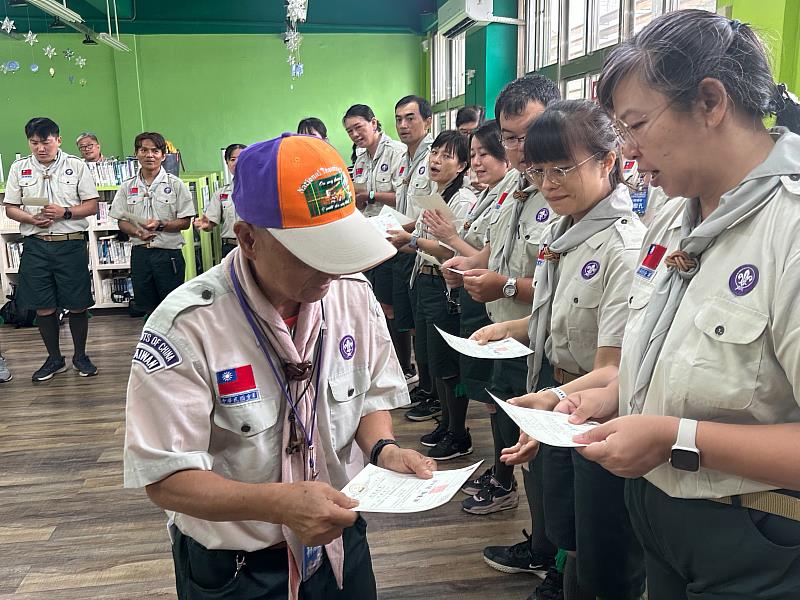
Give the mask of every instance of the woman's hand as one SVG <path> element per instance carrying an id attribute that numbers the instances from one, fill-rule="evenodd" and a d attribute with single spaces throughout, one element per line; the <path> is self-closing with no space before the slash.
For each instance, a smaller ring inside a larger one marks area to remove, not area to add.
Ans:
<path id="1" fill-rule="evenodd" d="M 423 214 L 423 222 L 427 227 L 429 232 L 440 241 L 446 244 L 450 244 L 455 239 L 459 237 L 456 228 L 453 223 L 438 211 L 425 210 Z"/>

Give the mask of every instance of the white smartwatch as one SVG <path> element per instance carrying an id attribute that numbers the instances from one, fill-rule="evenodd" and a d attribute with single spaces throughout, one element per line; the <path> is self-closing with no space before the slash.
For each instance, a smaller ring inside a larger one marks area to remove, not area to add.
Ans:
<path id="1" fill-rule="evenodd" d="M 696 420 L 681 418 L 679 424 L 677 438 L 675 444 L 671 447 L 670 463 L 673 468 L 684 471 L 695 472 L 699 471 L 700 465 L 700 452 L 696 445 L 696 432 L 698 424 Z"/>
<path id="2" fill-rule="evenodd" d="M 509 298 L 514 298 L 517 293 L 517 284 L 516 286 L 517 279 L 514 277 L 509 277 L 503 287 L 502 290 L 504 297 Z"/>

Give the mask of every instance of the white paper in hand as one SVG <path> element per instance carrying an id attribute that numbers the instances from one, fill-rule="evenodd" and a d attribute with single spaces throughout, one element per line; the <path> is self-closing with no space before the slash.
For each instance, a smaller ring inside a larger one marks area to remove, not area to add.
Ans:
<path id="1" fill-rule="evenodd" d="M 420 250 L 418 250 L 417 255 L 423 260 L 434 265 L 441 267 L 441 262 L 435 257 L 431 255 Z"/>
<path id="2" fill-rule="evenodd" d="M 599 423 L 590 421 L 580 425 L 568 423 L 568 415 L 561 413 L 515 406 L 501 400 L 489 392 L 491 397 L 509 416 L 522 430 L 532 438 L 551 446 L 560 447 L 582 447 L 587 445 L 576 443 L 571 439 L 577 435 L 584 433 L 596 427 Z"/>
<path id="3" fill-rule="evenodd" d="M 22 199 L 23 205 L 27 206 L 46 207 L 50 203 L 48 198 L 42 198 L 26 197 Z"/>
<path id="4" fill-rule="evenodd" d="M 456 218 L 450 207 L 445 202 L 441 195 L 434 193 L 436 194 L 428 195 L 414 196 L 414 201 L 422 210 L 438 211 L 451 222 L 455 222 Z"/>
<path id="5" fill-rule="evenodd" d="M 446 471 L 434 471 L 432 479 L 421 479 L 412 474 L 401 474 L 369 464 L 341 490 L 344 494 L 360 502 L 354 510 L 361 512 L 392 513 L 409 513 L 420 512 L 436 508 L 448 502 L 455 495 L 483 461 L 464 468 Z"/>
<path id="6" fill-rule="evenodd" d="M 533 352 L 526 346 L 511 338 L 489 342 L 483 345 L 474 340 L 457 337 L 442 330 L 437 326 L 435 326 L 448 345 L 460 353 L 474 358 L 491 359 L 505 359 L 526 356 Z"/>
<path id="7" fill-rule="evenodd" d="M 414 222 L 415 220 L 402 213 L 387 205 L 384 205 L 380 211 L 379 216 L 390 215 L 394 217 L 400 225 L 406 225 Z"/>
<path id="8" fill-rule="evenodd" d="M 382 234 L 387 238 L 391 237 L 389 231 L 396 230 L 402 230 L 402 226 L 393 215 L 380 213 L 380 214 L 368 218 L 368 221 Z"/>

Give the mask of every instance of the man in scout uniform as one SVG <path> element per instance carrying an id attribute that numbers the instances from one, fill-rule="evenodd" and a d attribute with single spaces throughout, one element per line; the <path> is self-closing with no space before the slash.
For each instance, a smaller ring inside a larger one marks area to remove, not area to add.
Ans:
<path id="1" fill-rule="evenodd" d="M 100 143 L 95 133 L 85 132 L 80 134 L 76 140 L 76 145 L 81 154 L 85 162 L 98 162 L 106 159 L 102 154 Z"/>
<path id="2" fill-rule="evenodd" d="M 8 217 L 19 222 L 24 246 L 19 271 L 19 302 L 21 306 L 36 310 L 39 330 L 48 352 L 48 359 L 32 376 L 33 381 L 45 381 L 66 370 L 65 360 L 60 351 L 58 308 L 68 309 L 74 348 L 72 364 L 81 376 L 92 376 L 98 373 L 85 351 L 88 326 L 87 308 L 94 304 L 85 234 L 89 224 L 86 217 L 96 214 L 98 194 L 91 173 L 81 160 L 60 150 L 61 139 L 58 125 L 50 119 L 39 117 L 30 120 L 24 128 L 32 154 L 13 163 L 9 173 L 4 202 Z"/>
<path id="3" fill-rule="evenodd" d="M 355 468 L 353 442 L 378 466 L 430 479 L 434 462 L 414 451 L 396 446 L 388 410 L 408 403 L 408 392 L 382 313 L 367 281 L 359 273 L 391 257 L 395 251 L 355 208 L 355 190 L 340 157 L 332 147 L 314 137 L 287 135 L 250 146 L 241 153 L 233 197 L 240 219 L 234 227 L 240 245 L 216 267 L 180 287 L 150 316 L 134 355 L 128 391 L 125 454 L 125 486 L 146 487 L 150 499 L 169 512 L 179 598 L 330 598 L 367 600 L 377 598 L 363 520 L 354 509 L 358 503 L 339 492 Z"/>
<path id="4" fill-rule="evenodd" d="M 181 250 L 184 240 L 181 231 L 190 227 L 192 218 L 196 213 L 194 202 L 187 186 L 178 178 L 164 170 L 162 164 L 167 154 L 166 141 L 160 133 L 144 132 L 135 137 L 135 153 L 141 167 L 136 176 L 124 182 L 117 192 L 110 210 L 111 216 L 119 220 L 120 230 L 129 235 L 133 245 L 131 256 L 131 275 L 133 282 L 134 300 L 137 308 L 148 313 L 152 312 L 167 295 L 184 281 L 185 263 Z"/>

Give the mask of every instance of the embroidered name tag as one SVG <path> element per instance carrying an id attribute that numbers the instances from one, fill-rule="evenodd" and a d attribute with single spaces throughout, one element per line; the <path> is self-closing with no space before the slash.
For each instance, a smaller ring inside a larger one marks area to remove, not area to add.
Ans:
<path id="1" fill-rule="evenodd" d="M 236 405 L 256 401 L 260 399 L 260 393 L 255 383 L 253 371 L 251 364 L 218 371 L 216 374 L 217 385 L 220 398 L 220 403 L 224 405 Z"/>
<path id="2" fill-rule="evenodd" d="M 157 371 L 174 367 L 182 363 L 182 358 L 180 354 L 177 350 L 170 342 L 160 335 L 150 330 L 145 329 L 142 333 L 139 342 L 134 351 L 133 362 L 140 364 L 149 374 Z"/>

